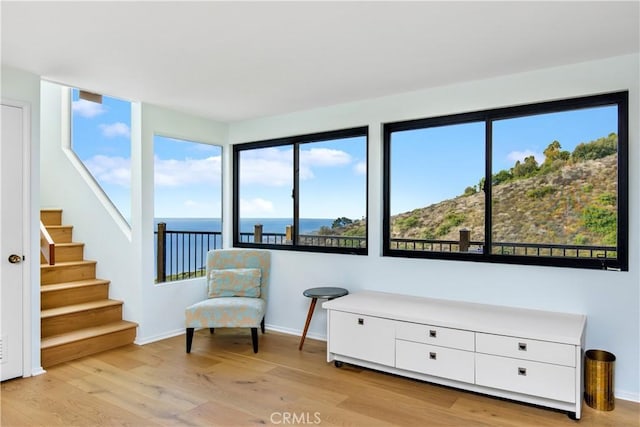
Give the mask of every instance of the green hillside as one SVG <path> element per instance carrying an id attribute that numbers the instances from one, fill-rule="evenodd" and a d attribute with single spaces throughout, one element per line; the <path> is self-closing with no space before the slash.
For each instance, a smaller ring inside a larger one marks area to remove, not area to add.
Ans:
<path id="1" fill-rule="evenodd" d="M 617 143 L 617 134 L 611 135 L 578 145 L 572 153 L 562 150 L 559 141 L 553 141 L 544 152 L 546 160 L 539 166 L 533 156 L 517 162 L 510 170 L 501 170 L 492 177 L 493 193 L 493 242 L 503 242 L 594 245 L 616 245 Z M 459 229 L 470 229 L 472 241 L 484 241 L 484 193 L 478 189 L 484 184 L 482 180 L 479 185 L 466 187 L 460 196 L 431 205 L 396 215 L 391 217 L 391 238 L 397 238 L 458 241 Z M 323 230 L 324 234 L 355 235 L 364 235 L 364 221 L 355 221 L 351 224 L 341 224 L 329 230 Z"/>
<path id="2" fill-rule="evenodd" d="M 611 245 L 615 243 L 616 170 L 617 158 L 615 154 L 600 159 L 567 165 L 553 172 L 500 184 L 493 187 L 493 240 L 497 242 L 545 243 L 562 244 Z M 471 231 L 471 241 L 484 241 L 484 192 L 460 197 L 394 216 L 391 220 L 391 238 L 458 240 L 460 229 L 465 228 Z M 611 219 L 614 226 L 611 230 Z"/>

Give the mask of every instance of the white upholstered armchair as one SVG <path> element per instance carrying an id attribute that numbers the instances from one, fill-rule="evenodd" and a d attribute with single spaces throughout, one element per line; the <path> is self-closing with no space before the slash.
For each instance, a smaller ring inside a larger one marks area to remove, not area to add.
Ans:
<path id="1" fill-rule="evenodd" d="M 207 256 L 206 273 L 208 299 L 189 306 L 185 309 L 186 332 L 186 352 L 190 353 L 195 328 L 209 328 L 212 334 L 215 328 L 229 327 L 238 328 L 251 328 L 252 341 L 254 353 L 258 353 L 258 340 L 257 327 L 264 333 L 264 319 L 266 308 L 270 271 L 270 252 L 264 250 L 242 249 L 223 249 L 209 251 Z"/>

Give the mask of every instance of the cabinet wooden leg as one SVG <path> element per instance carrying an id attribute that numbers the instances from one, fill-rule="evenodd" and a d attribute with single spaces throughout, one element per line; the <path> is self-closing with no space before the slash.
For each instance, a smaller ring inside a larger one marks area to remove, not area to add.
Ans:
<path id="1" fill-rule="evenodd" d="M 299 346 L 299 350 L 302 350 L 304 342 L 310 323 L 315 307 L 317 300 L 317 298 L 312 298 L 305 325 L 304 329 Z"/>

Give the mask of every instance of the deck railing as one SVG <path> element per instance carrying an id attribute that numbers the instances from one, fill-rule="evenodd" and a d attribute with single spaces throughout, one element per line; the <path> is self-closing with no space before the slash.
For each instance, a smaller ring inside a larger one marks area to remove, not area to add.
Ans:
<path id="1" fill-rule="evenodd" d="M 298 236 L 298 245 L 303 246 L 335 247 L 358 248 L 362 248 L 366 247 L 366 237 L 340 236 L 323 235 L 307 234 L 302 234 Z M 288 245 L 292 244 L 292 240 L 285 234 L 279 233 L 262 233 L 260 239 L 256 240 L 256 234 L 245 232 L 240 234 L 240 242 L 247 243 L 260 243 L 265 244 Z"/>
<path id="2" fill-rule="evenodd" d="M 222 232 L 166 230 L 166 223 L 158 223 L 158 229 L 155 233 L 156 237 L 156 282 L 159 283 L 202 276 L 205 271 L 207 251 L 222 248 Z"/>
<path id="3" fill-rule="evenodd" d="M 204 275 L 207 251 L 222 248 L 222 239 L 221 232 L 166 230 L 166 224 L 160 223 L 156 232 L 157 283 L 195 277 Z M 539 257 L 589 258 L 594 259 L 613 258 L 617 256 L 616 247 L 604 246 L 568 245 L 506 242 L 492 242 L 491 254 Z M 460 240 L 413 239 L 395 238 L 390 239 L 390 248 L 397 250 L 443 252 L 483 253 L 484 241 L 471 241 L 468 230 L 460 230 Z M 305 234 L 298 236 L 298 245 L 306 246 L 362 248 L 366 247 L 366 237 Z M 292 245 L 292 236 L 290 227 L 285 233 L 262 233 L 262 227 L 256 226 L 254 232 L 240 232 L 240 242 L 280 245 Z"/>

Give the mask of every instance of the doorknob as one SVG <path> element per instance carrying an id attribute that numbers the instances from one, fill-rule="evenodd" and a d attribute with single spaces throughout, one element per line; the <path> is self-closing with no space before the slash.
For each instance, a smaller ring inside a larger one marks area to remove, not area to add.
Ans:
<path id="1" fill-rule="evenodd" d="M 11 254 L 8 258 L 8 260 L 9 262 L 14 264 L 19 263 L 22 261 L 22 256 L 17 255 L 15 254 Z"/>

